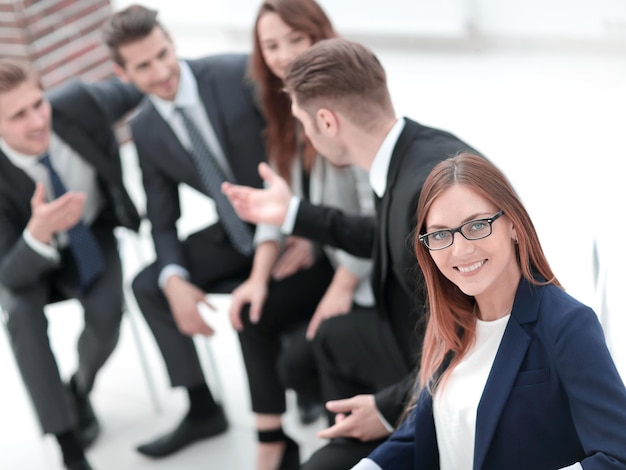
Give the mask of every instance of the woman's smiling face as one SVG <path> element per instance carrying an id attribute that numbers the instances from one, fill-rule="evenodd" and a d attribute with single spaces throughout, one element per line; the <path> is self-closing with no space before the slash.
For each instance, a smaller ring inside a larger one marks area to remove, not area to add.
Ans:
<path id="1" fill-rule="evenodd" d="M 519 269 L 516 258 L 514 242 L 516 234 L 512 224 L 505 214 L 493 222 L 491 235 L 478 240 L 468 240 L 459 233 L 455 233 L 452 245 L 444 249 L 430 251 L 430 255 L 442 274 L 468 295 L 479 297 L 484 294 L 497 296 L 498 289 L 508 282 L 517 282 L 519 278 Z M 501 209 L 474 191 L 460 184 L 456 184 L 445 191 L 434 200 L 427 214 L 425 232 L 429 233 L 438 230 L 455 228 L 471 220 L 491 218 Z"/>

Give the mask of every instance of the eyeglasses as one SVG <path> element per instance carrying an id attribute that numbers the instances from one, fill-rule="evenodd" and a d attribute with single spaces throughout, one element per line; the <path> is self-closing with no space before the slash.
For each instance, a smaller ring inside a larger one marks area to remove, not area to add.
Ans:
<path id="1" fill-rule="evenodd" d="M 477 240 L 485 238 L 491 235 L 493 222 L 505 213 L 501 210 L 493 216 L 489 218 L 472 220 L 467 222 L 456 228 L 450 229 L 440 230 L 420 235 L 418 240 L 430 250 L 439 250 L 444 249 L 452 245 L 454 241 L 454 233 L 460 233 L 466 240 Z"/>

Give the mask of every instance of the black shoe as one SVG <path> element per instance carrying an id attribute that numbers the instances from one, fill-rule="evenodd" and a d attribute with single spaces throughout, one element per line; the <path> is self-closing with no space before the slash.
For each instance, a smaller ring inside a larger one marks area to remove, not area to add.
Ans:
<path id="1" fill-rule="evenodd" d="M 80 443 L 84 450 L 89 448 L 100 434 L 100 424 L 95 414 L 88 395 L 81 394 L 77 389 L 73 380 L 68 385 L 68 389 L 76 410 L 78 420 L 78 424 L 76 432 Z"/>
<path id="2" fill-rule="evenodd" d="M 80 459 L 72 462 L 68 464 L 66 464 L 65 468 L 69 470 L 93 470 L 93 468 L 84 457 Z"/>
<path id="3" fill-rule="evenodd" d="M 318 419 L 322 414 L 324 409 L 322 405 L 316 402 L 301 398 L 299 395 L 297 401 L 298 414 L 300 423 L 304 425 L 310 424 L 318 420 Z"/>
<path id="4" fill-rule="evenodd" d="M 300 470 L 300 462 L 299 447 L 297 443 L 291 439 L 292 438 L 287 437 L 287 442 L 278 470 Z"/>
<path id="5" fill-rule="evenodd" d="M 137 451 L 142 454 L 154 458 L 158 458 L 170 455 L 182 449 L 195 441 L 212 437 L 224 432 L 228 429 L 228 424 L 222 408 L 218 407 L 208 418 L 200 421 L 192 420 L 187 417 L 185 417 L 175 430 L 149 443 L 138 446 Z"/>

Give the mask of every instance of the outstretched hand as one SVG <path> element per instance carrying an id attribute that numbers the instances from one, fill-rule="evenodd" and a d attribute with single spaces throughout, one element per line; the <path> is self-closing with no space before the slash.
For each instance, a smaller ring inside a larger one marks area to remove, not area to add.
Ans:
<path id="1" fill-rule="evenodd" d="M 85 194 L 69 191 L 58 198 L 48 202 L 46 200 L 44 187 L 42 183 L 38 182 L 30 202 L 31 206 L 31 217 L 28 223 L 27 228 L 33 237 L 43 243 L 49 243 L 53 235 L 57 232 L 67 230 L 76 225 L 81 219 L 85 201 Z"/>
<path id="2" fill-rule="evenodd" d="M 286 181 L 277 174 L 265 163 L 260 163 L 258 169 L 260 175 L 266 183 L 266 189 L 260 189 L 224 182 L 222 186 L 222 191 L 229 199 L 239 217 L 244 220 L 253 224 L 264 223 L 276 226 L 281 226 L 286 216 L 292 194 Z"/>

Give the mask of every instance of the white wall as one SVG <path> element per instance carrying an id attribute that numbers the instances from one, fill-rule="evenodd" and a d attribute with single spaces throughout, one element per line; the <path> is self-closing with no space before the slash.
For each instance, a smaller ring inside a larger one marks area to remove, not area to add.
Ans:
<path id="1" fill-rule="evenodd" d="M 473 5 L 471 10 L 478 30 L 485 35 L 585 39 L 619 39 L 626 40 L 626 2 L 620 0 L 469 0 Z"/>
<path id="2" fill-rule="evenodd" d="M 467 33 L 470 23 L 476 32 L 487 36 L 626 40 L 626 0 L 394 0 L 386 0 L 382 2 L 366 2 L 362 0 L 319 0 L 339 30 L 345 35 L 366 33 L 444 37 L 461 37 Z M 185 24 L 192 28 L 213 28 L 217 27 L 245 31 L 251 28 L 260 0 L 206 0 L 202 2 L 195 0 L 145 0 L 143 4 L 159 10 L 163 22 L 174 25 Z M 133 0 L 113 0 L 114 8 L 121 8 L 135 2 Z"/>

